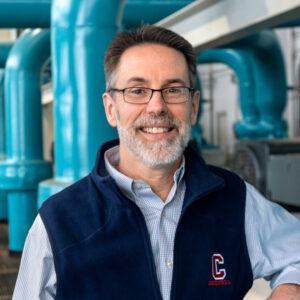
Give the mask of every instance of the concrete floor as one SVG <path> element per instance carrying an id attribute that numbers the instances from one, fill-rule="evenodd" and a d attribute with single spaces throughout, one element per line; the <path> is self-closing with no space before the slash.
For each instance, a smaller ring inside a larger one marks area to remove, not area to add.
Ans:
<path id="1" fill-rule="evenodd" d="M 4 224 L 0 224 L 0 300 L 7 300 L 11 299 L 11 297 L 15 283 L 16 278 L 18 270 L 20 258 L 20 255 L 9 255 L 7 247 L 8 242 L 7 231 L 7 224 L 2 223 Z"/>

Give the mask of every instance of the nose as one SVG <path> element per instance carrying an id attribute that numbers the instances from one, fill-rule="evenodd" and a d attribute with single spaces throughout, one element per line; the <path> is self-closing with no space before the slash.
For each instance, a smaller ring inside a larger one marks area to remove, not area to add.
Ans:
<path id="1" fill-rule="evenodd" d="M 147 105 L 146 109 L 148 113 L 159 113 L 167 110 L 167 106 L 163 98 L 162 99 L 162 95 L 161 91 L 153 91 L 152 97 L 151 98 Z"/>

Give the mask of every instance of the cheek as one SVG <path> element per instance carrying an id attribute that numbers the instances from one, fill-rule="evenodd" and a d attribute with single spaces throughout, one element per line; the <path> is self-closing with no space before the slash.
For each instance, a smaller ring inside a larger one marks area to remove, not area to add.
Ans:
<path id="1" fill-rule="evenodd" d="M 192 116 L 193 116 L 191 107 L 187 107 L 183 108 L 175 110 L 170 110 L 172 116 L 176 119 L 182 124 L 190 124 L 192 121 Z"/>
<path id="2" fill-rule="evenodd" d="M 121 109 L 116 108 L 115 113 L 115 117 L 118 123 L 119 124 L 128 128 L 132 127 L 135 121 L 139 118 L 140 114 L 137 110 L 132 110 L 132 108 L 130 107 L 124 107 Z"/>
<path id="3" fill-rule="evenodd" d="M 112 113 L 114 117 L 117 122 L 120 122 L 120 115 L 119 110 L 115 107 L 112 111 Z"/>

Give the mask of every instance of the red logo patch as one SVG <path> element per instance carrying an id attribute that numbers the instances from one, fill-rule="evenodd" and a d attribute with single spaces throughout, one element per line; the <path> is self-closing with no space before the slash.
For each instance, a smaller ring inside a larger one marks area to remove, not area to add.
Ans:
<path id="1" fill-rule="evenodd" d="M 222 255 L 220 254 L 213 254 L 212 259 L 212 278 L 213 276 L 214 280 L 208 282 L 209 287 L 210 286 L 231 285 L 231 281 L 227 279 L 225 279 L 226 275 L 226 269 L 221 267 L 223 264 L 224 266 L 224 259 Z"/>

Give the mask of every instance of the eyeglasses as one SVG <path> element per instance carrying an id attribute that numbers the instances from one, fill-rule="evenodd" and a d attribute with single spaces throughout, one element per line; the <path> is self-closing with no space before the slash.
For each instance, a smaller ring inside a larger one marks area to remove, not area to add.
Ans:
<path id="1" fill-rule="evenodd" d="M 133 87 L 121 89 L 112 88 L 108 90 L 109 93 L 114 92 L 119 92 L 123 94 L 123 98 L 125 102 L 135 104 L 144 104 L 148 103 L 151 99 L 155 91 L 160 92 L 163 99 L 165 103 L 172 104 L 177 104 L 187 102 L 194 91 L 194 89 L 192 88 L 180 86 L 176 86 L 172 87 L 169 87 L 161 89 L 154 89 L 142 87 Z"/>

